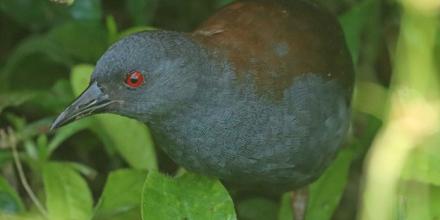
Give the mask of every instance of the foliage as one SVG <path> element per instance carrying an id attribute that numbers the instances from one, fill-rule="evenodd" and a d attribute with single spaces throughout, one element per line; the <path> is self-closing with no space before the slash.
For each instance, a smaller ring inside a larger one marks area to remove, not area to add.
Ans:
<path id="1" fill-rule="evenodd" d="M 232 201 L 223 185 L 219 181 L 215 179 L 194 174 L 186 173 L 173 179 L 162 174 L 152 171 L 148 175 L 144 185 L 142 196 L 142 216 L 144 220 L 164 219 L 165 220 L 181 219 L 196 220 L 210 219 L 215 220 L 232 220 L 236 218 Z"/>
<path id="2" fill-rule="evenodd" d="M 189 31 L 220 7 L 234 0 L 141 0 L 119 1 L 84 0 L 0 0 L 0 128 L 12 127 L 15 132 L 9 135 L 17 139 L 18 158 L 24 166 L 24 170 L 16 169 L 10 143 L 0 137 L 0 219 L 76 219 L 80 220 L 159 219 L 234 219 L 254 220 L 273 219 L 285 220 L 293 218 L 290 194 L 268 196 L 255 193 L 243 195 L 225 187 L 217 179 L 184 172 L 155 146 L 146 126 L 134 120 L 113 115 L 99 115 L 72 123 L 52 133 L 48 129 L 56 114 L 62 111 L 88 84 L 89 77 L 98 58 L 109 46 L 120 38 L 139 31 L 148 31 L 156 28 Z M 439 100 L 438 76 L 440 45 L 438 5 L 433 1 L 402 0 L 397 2 L 374 0 L 319 0 L 318 2 L 337 14 L 342 25 L 355 65 L 357 79 L 353 101 L 353 117 L 352 134 L 335 161 L 319 179 L 309 187 L 309 198 L 305 220 L 326 219 L 350 220 L 358 217 L 362 219 L 440 219 L 440 160 L 438 124 Z M 19 178 L 21 174 L 25 175 L 38 198 L 45 204 L 42 213 L 29 198 Z M 360 194 L 360 181 L 367 189 Z"/>

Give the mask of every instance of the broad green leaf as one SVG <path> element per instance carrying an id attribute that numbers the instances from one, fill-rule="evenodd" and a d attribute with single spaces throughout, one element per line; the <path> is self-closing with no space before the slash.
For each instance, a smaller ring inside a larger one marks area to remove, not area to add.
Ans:
<path id="1" fill-rule="evenodd" d="M 339 154 L 336 159 L 319 179 L 310 186 L 309 191 L 309 200 L 306 212 L 306 220 L 327 220 L 331 219 L 333 212 L 337 208 L 348 178 L 348 174 L 350 166 L 354 153 L 354 145 L 343 149 Z"/>
<path id="2" fill-rule="evenodd" d="M 154 146 L 148 128 L 143 124 L 135 120 L 115 115 L 106 114 L 95 117 L 96 122 L 93 130 L 101 139 L 102 137 L 104 143 L 113 146 L 131 166 L 137 169 L 147 169 L 152 170 L 157 169 L 157 164 Z M 87 65 L 80 65 L 73 68 L 71 78 L 72 86 L 76 95 L 79 95 L 87 86 L 89 82 L 91 74 L 93 70 L 93 66 Z"/>
<path id="3" fill-rule="evenodd" d="M 164 220 L 184 219 L 189 220 L 229 220 L 236 219 L 233 202 L 228 193 L 221 183 L 216 179 L 204 176 L 188 173 L 186 173 L 180 177 L 174 178 L 153 171 L 148 174 L 144 187 L 142 198 L 142 214 L 143 220 L 155 220 L 159 219 Z"/>
<path id="4" fill-rule="evenodd" d="M 96 117 L 99 122 L 99 127 L 93 130 L 103 139 L 106 139 L 105 143 L 109 144 L 113 147 L 117 149 L 122 156 L 133 168 L 153 170 L 157 169 L 156 155 L 153 142 L 148 129 L 145 125 L 135 120 L 116 115 L 104 114 L 106 115 L 100 115 Z"/>
<path id="5" fill-rule="evenodd" d="M 46 205 L 48 212 L 48 216 L 49 220 L 86 220 L 91 219 L 92 215 L 93 199 L 90 191 L 84 179 L 73 169 L 69 165 L 60 163 L 53 162 L 45 164 L 43 171 L 43 177 L 46 199 Z"/>
<path id="6" fill-rule="evenodd" d="M 241 220 L 262 220 L 275 219 L 277 218 L 278 206 L 277 202 L 261 197 L 254 197 L 256 198 L 251 198 L 240 201 L 237 205 L 237 213 Z M 293 219 L 288 219 L 291 220 Z"/>
<path id="7" fill-rule="evenodd" d="M 146 176 L 146 172 L 142 171 L 125 169 L 112 172 L 109 175 L 99 202 L 95 210 L 94 219 L 111 220 L 123 220 L 127 219 L 134 220 L 141 220 L 141 211 L 140 207 L 142 194 L 142 189 Z"/>
<path id="8" fill-rule="evenodd" d="M 8 183 L 4 177 L 0 176 L 0 213 L 18 213 L 24 211 L 24 206 L 19 196 L 15 191 Z"/>

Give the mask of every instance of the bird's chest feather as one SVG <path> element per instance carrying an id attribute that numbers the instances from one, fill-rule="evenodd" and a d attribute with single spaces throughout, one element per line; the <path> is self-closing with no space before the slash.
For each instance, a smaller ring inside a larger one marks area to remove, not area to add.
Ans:
<path id="1" fill-rule="evenodd" d="M 261 178 L 267 178 L 265 174 L 284 176 L 288 173 L 294 178 L 298 175 L 312 175 L 331 159 L 342 141 L 348 126 L 348 104 L 343 92 L 336 82 L 326 81 L 312 74 L 299 78 L 284 94 L 283 100 L 272 102 L 256 95 L 251 88 L 236 90 L 224 85 L 205 85 L 210 88 L 201 88 L 205 92 L 199 95 L 196 102 L 184 111 L 179 111 L 162 118 L 152 128 L 155 141 L 177 162 L 187 168 L 228 179 L 238 176 L 253 176 L 257 178 L 256 173 L 262 174 Z"/>

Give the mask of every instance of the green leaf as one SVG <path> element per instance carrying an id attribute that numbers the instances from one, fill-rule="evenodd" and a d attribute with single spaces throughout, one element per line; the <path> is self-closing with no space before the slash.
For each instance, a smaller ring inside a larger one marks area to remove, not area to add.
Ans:
<path id="1" fill-rule="evenodd" d="M 18 213 L 24 211 L 24 207 L 23 203 L 18 195 L 15 191 L 8 183 L 4 177 L 0 176 L 0 213 Z"/>
<path id="2" fill-rule="evenodd" d="M 343 149 L 339 154 L 336 159 L 321 177 L 317 181 L 313 183 L 309 189 L 309 200 L 306 212 L 306 220 L 324 220 L 331 219 L 334 211 L 337 207 L 347 182 L 349 169 L 355 150 L 354 145 Z"/>
<path id="3" fill-rule="evenodd" d="M 152 170 L 157 169 L 157 161 L 154 146 L 148 128 L 143 124 L 135 120 L 115 115 L 106 114 L 104 115 L 99 115 L 95 117 L 96 121 L 93 131 L 102 139 L 104 143 L 113 147 L 114 147 L 131 166 L 137 169 L 145 169 Z M 78 65 L 72 69 L 71 80 L 75 95 L 79 95 L 87 86 L 89 82 L 90 76 L 93 70 L 93 66 L 87 65 Z"/>
<path id="4" fill-rule="evenodd" d="M 172 178 L 152 170 L 148 175 L 144 186 L 142 200 L 142 214 L 143 220 L 155 220 L 159 219 L 164 220 L 184 219 L 189 220 L 227 220 L 236 219 L 233 202 L 228 193 L 221 183 L 216 179 L 189 173 L 186 173 L 180 177 Z"/>
<path id="5" fill-rule="evenodd" d="M 157 170 L 157 160 L 153 142 L 148 129 L 145 125 L 135 120 L 116 115 L 105 114 L 96 116 L 99 122 L 99 127 L 94 130 L 100 138 L 105 139 L 104 142 L 117 149 L 124 159 L 134 168 L 138 169 Z"/>
<path id="6" fill-rule="evenodd" d="M 239 202 L 237 206 L 237 213 L 241 220 L 261 220 L 276 219 L 277 217 L 278 208 L 279 208 L 277 203 L 271 200 L 264 198 L 257 197 L 253 198 L 249 198 Z M 293 219 L 288 219 L 291 220 Z"/>
<path id="7" fill-rule="evenodd" d="M 52 162 L 45 164 L 43 171 L 43 176 L 46 198 L 46 208 L 47 206 L 49 220 L 84 220 L 91 219 L 93 202 L 91 193 L 84 179 L 68 165 L 66 164 Z"/>
<path id="8" fill-rule="evenodd" d="M 132 220 L 141 219 L 140 208 L 143 184 L 146 177 L 146 172 L 143 171 L 125 169 L 112 172 L 109 176 L 98 204 L 95 210 L 95 214 L 93 219 L 112 220 L 116 220 L 118 219 L 123 220 L 128 219 Z"/>

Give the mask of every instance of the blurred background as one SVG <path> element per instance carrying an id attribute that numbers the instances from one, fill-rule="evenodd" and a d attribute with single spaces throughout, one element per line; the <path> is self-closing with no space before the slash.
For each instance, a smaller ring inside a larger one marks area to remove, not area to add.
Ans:
<path id="1" fill-rule="evenodd" d="M 51 134 L 48 129 L 55 116 L 63 110 L 84 87 L 96 61 L 111 44 L 122 37 L 134 32 L 161 29 L 189 32 L 219 8 L 234 0 L 104 0 L 0 0 L 0 146 L 0 219 L 56 219 L 57 213 L 73 212 L 82 213 L 68 219 L 140 219 L 140 201 L 120 198 L 117 189 L 111 204 L 105 201 L 106 190 L 110 191 L 109 175 L 117 179 L 116 170 L 124 169 L 120 176 L 133 182 L 122 183 L 140 195 L 146 170 L 158 170 L 171 176 L 183 172 L 161 150 L 154 147 L 146 127 L 134 121 L 116 116 L 104 115 L 76 122 Z M 440 137 L 438 133 L 440 109 L 438 79 L 440 65 L 439 0 L 321 0 L 317 1 L 337 16 L 344 30 L 356 70 L 356 86 L 353 101 L 353 119 L 350 137 L 336 161 L 318 181 L 311 186 L 306 220 L 399 219 L 440 219 Z M 230 191 L 238 220 L 292 219 L 289 195 L 263 197 L 256 195 L 236 196 Z M 64 204 L 61 195 L 81 194 L 82 189 L 85 193 L 77 202 Z M 75 193 L 70 192 L 65 189 L 74 189 Z M 85 205 L 80 204 L 85 197 Z"/>

